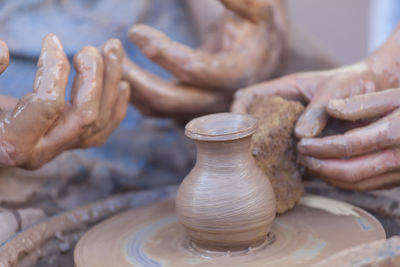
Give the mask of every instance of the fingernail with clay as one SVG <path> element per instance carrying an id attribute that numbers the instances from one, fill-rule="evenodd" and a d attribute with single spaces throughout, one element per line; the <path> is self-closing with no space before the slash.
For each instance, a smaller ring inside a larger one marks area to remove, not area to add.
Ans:
<path id="1" fill-rule="evenodd" d="M 295 133 L 298 138 L 313 137 L 317 136 L 321 132 L 325 125 L 327 118 L 325 111 L 325 107 L 314 107 L 305 111 L 300 117 L 297 122 L 295 129 Z"/>
<path id="2" fill-rule="evenodd" d="M 315 126 L 315 123 L 318 123 L 316 120 L 313 126 L 311 122 L 306 118 L 305 120 L 302 116 L 298 121 L 295 128 L 295 135 L 299 138 L 303 138 L 312 137 L 316 135 L 318 127 Z"/>
<path id="3" fill-rule="evenodd" d="M 316 171 L 320 169 L 321 167 L 321 161 L 315 158 L 307 156 L 301 155 L 299 155 L 297 159 L 297 162 L 302 165 L 313 171 Z"/>
<path id="4" fill-rule="evenodd" d="M 105 45 L 104 46 L 104 50 L 107 56 L 111 58 L 112 59 L 118 59 L 122 58 L 123 54 L 122 46 L 121 42 L 117 39 L 112 39 L 108 41 L 107 41 Z"/>
<path id="5" fill-rule="evenodd" d="M 310 149 L 310 147 L 317 145 L 315 141 L 315 139 L 311 138 L 303 138 L 298 142 L 297 147 L 298 151 L 303 154 L 308 154 Z"/>
<path id="6" fill-rule="evenodd" d="M 341 113 L 341 109 L 342 111 L 345 104 L 345 100 L 341 99 L 333 99 L 328 102 L 327 110 L 328 109 L 330 114 L 332 114 Z"/>

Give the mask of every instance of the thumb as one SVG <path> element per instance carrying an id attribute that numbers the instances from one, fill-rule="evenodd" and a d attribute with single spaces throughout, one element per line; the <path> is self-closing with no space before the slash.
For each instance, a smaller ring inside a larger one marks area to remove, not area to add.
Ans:
<path id="1" fill-rule="evenodd" d="M 307 137 L 314 137 L 321 133 L 327 123 L 329 117 L 327 107 L 330 100 L 335 99 L 341 99 L 364 92 L 373 90 L 368 82 L 364 82 L 371 80 L 369 69 L 365 64 L 365 62 L 361 62 L 356 64 L 331 71 L 332 76 L 326 80 L 319 86 L 315 87 L 315 94 L 305 111 L 297 122 L 295 130 L 296 136 L 300 138 Z"/>
<path id="2" fill-rule="evenodd" d="M 318 72 L 307 72 L 288 75 L 283 77 L 253 85 L 242 89 L 236 92 L 234 96 L 234 100 L 231 106 L 231 111 L 235 113 L 246 113 L 252 102 L 256 97 L 279 96 L 287 100 L 294 100 L 304 102 L 308 102 L 313 99 L 319 84 L 329 76 L 329 72 L 323 71 Z"/>
<path id="3" fill-rule="evenodd" d="M 303 113 L 299 118 L 296 124 L 295 129 L 295 133 L 298 138 L 310 137 L 314 137 L 320 134 L 325 127 L 327 123 L 329 117 L 326 111 L 326 108 L 328 100 L 323 99 L 317 95 L 309 104 L 306 109 Z"/>

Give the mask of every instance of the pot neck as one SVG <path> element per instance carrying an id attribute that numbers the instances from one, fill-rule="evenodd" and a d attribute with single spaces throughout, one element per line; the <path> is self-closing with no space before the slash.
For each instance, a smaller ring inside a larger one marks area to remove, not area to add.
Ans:
<path id="1" fill-rule="evenodd" d="M 242 159 L 246 157 L 251 157 L 250 151 L 251 141 L 251 135 L 242 138 L 233 140 L 225 141 L 202 141 L 196 140 L 197 150 L 197 159 L 196 164 L 208 163 L 208 165 L 221 164 L 221 160 L 226 162 L 230 161 L 234 161 L 237 159 Z"/>

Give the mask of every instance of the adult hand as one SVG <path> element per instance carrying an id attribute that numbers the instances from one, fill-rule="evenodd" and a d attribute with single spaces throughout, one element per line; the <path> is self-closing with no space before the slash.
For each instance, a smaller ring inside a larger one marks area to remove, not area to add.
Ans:
<path id="1" fill-rule="evenodd" d="M 203 35 L 203 50 L 196 50 L 175 42 L 170 39 L 164 34 L 151 27 L 144 25 L 136 25 L 132 27 L 129 33 L 131 39 L 143 52 L 150 59 L 169 71 L 177 78 L 177 82 L 165 81 L 143 70 L 125 57 L 124 62 L 124 80 L 130 81 L 133 104 L 146 115 L 152 115 L 188 119 L 203 114 L 228 110 L 232 95 L 235 90 L 243 86 L 264 80 L 270 76 L 277 68 L 281 60 L 285 46 L 286 24 L 285 11 L 281 0 L 248 0 L 244 1 L 226 0 L 221 1 L 226 7 L 217 21 L 217 26 L 215 30 Z M 219 3 L 215 0 L 214 5 Z"/>
<path id="2" fill-rule="evenodd" d="M 328 120 L 328 114 L 326 111 L 326 107 L 330 99 L 344 98 L 353 95 L 376 91 L 376 82 L 368 63 L 363 61 L 353 65 L 327 71 L 299 73 L 290 75 L 277 79 L 248 87 L 238 91 L 235 95 L 234 101 L 231 107 L 232 111 L 238 113 L 246 113 L 253 101 L 257 96 L 262 96 L 277 95 L 290 100 L 297 100 L 308 104 L 307 108 L 297 121 L 295 128 L 295 135 L 300 138 L 316 136 L 322 132 Z"/>
<path id="3" fill-rule="evenodd" d="M 298 150 L 301 154 L 299 158 L 300 162 L 328 182 L 339 187 L 361 191 L 384 188 L 389 188 L 400 184 L 400 89 L 396 88 L 342 99 L 330 100 L 327 107 L 328 114 L 337 119 L 353 121 L 379 118 L 378 120 L 364 127 L 357 128 L 340 135 L 335 135 L 319 138 L 303 138 L 298 145 Z"/>
<path id="4" fill-rule="evenodd" d="M 74 64 L 77 74 L 74 80 L 71 96 L 71 101 L 65 101 L 65 90 L 68 80 L 70 66 L 60 41 L 57 36 L 50 34 L 43 39 L 42 48 L 32 92 L 25 95 L 19 100 L 6 96 L 0 95 L 0 166 L 17 167 L 29 169 L 37 168 L 67 149 L 95 146 L 103 144 L 109 135 L 118 125 L 125 115 L 129 99 L 129 84 L 121 81 L 122 71 L 123 48 L 119 40 L 114 39 L 107 42 L 100 53 L 95 47 L 84 47 L 74 56 Z M 8 49 L 5 43 L 1 42 L 0 63 L 1 72 L 6 69 L 9 59 Z"/>
<path id="5" fill-rule="evenodd" d="M 303 73 L 295 74 L 240 90 L 236 93 L 234 102 L 231 108 L 233 112 L 246 113 L 254 98 L 260 95 L 278 95 L 288 99 L 295 99 L 309 104 L 297 122 L 295 128 L 295 133 L 301 140 L 298 145 L 299 156 L 300 162 L 320 177 L 337 186 L 358 190 L 366 190 L 391 186 L 399 180 L 399 174 L 395 172 L 398 164 L 396 142 L 400 142 L 396 134 L 398 112 L 396 98 L 391 99 L 398 91 L 389 88 L 396 88 L 400 86 L 400 71 L 397 58 L 400 48 L 397 37 L 400 33 L 400 27 L 379 49 L 362 61 L 352 65 L 328 71 Z M 344 134 L 320 138 L 316 138 L 326 126 L 329 116 L 344 120 L 360 120 L 369 119 L 386 115 L 389 111 L 390 114 L 370 125 L 352 130 Z"/>

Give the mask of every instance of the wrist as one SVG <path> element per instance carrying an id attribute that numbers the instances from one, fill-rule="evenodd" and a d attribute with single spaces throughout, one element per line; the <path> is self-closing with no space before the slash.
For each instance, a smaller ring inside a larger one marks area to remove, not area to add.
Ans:
<path id="1" fill-rule="evenodd" d="M 400 26 L 398 26 L 394 33 L 387 39 L 387 41 L 378 48 L 365 59 L 365 61 L 371 69 L 372 74 L 377 77 L 377 79 L 384 88 L 383 89 L 398 87 L 400 86 L 400 60 L 399 62 L 400 54 L 400 41 L 399 43 Z"/>

